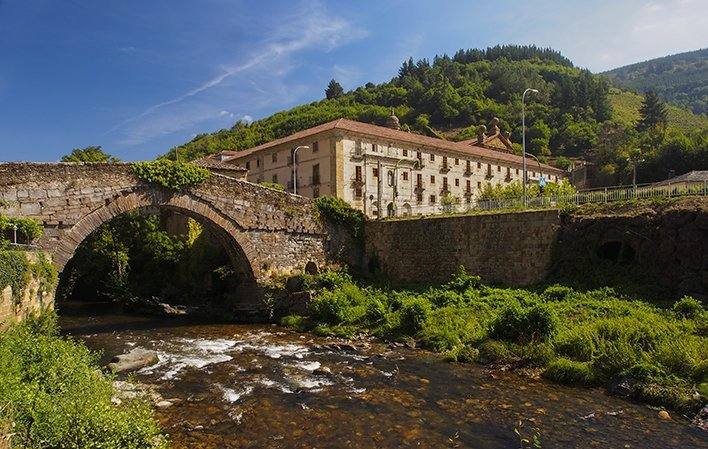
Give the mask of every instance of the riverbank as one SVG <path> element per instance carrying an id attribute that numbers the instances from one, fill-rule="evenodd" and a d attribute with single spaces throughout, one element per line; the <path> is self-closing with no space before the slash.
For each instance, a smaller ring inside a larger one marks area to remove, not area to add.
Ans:
<path id="1" fill-rule="evenodd" d="M 108 449 L 167 449 L 167 441 L 161 434 L 149 405 L 141 400 L 126 400 L 119 404 L 112 400 L 114 392 L 110 377 L 103 374 L 98 365 L 98 355 L 88 350 L 83 344 L 70 339 L 59 337 L 55 314 L 47 312 L 40 318 L 27 318 L 22 324 L 15 324 L 0 333 L 0 433 L 0 446 L 26 449 L 53 448 L 60 449 L 98 447 Z"/>
<path id="2" fill-rule="evenodd" d="M 300 284 L 313 295 L 305 314 L 285 316 L 281 323 L 302 331 L 346 337 L 363 334 L 418 346 L 443 354 L 449 360 L 459 362 L 475 362 L 505 370 L 519 370 L 563 384 L 577 386 L 603 386 L 611 392 L 692 416 L 706 404 L 708 393 L 708 317 L 700 302 L 687 297 L 676 302 L 671 309 L 662 309 L 647 302 L 625 299 L 609 288 L 586 291 L 577 291 L 558 284 L 539 290 L 497 288 L 481 284 L 479 278 L 461 271 L 444 285 L 420 286 L 396 290 L 380 285 L 363 286 L 344 273 L 326 272 L 316 276 L 302 276 Z"/>

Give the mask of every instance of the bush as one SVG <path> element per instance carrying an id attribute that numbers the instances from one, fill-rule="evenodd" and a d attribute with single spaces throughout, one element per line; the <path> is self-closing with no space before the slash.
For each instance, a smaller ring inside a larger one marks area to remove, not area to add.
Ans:
<path id="1" fill-rule="evenodd" d="M 274 190 L 283 192 L 285 189 L 283 185 L 278 183 L 268 182 L 264 181 L 259 183 L 260 186 Z"/>
<path id="2" fill-rule="evenodd" d="M 478 349 L 470 345 L 459 345 L 449 350 L 444 353 L 444 358 L 449 361 L 465 363 L 471 363 L 475 361 L 479 358 L 480 352 Z"/>
<path id="3" fill-rule="evenodd" d="M 672 309 L 674 313 L 678 316 L 682 318 L 695 318 L 701 315 L 705 311 L 701 302 L 689 296 L 684 296 L 674 304 Z"/>
<path id="4" fill-rule="evenodd" d="M 365 304 L 366 300 L 366 295 L 364 291 L 354 284 L 349 283 L 344 285 L 333 291 L 324 290 L 314 298 L 311 304 L 312 317 L 317 320 L 329 324 L 352 323 L 356 322 L 364 316 L 366 312 Z"/>
<path id="5" fill-rule="evenodd" d="M 404 302 L 400 310 L 400 327 L 403 332 L 408 335 L 413 336 L 419 333 L 422 329 L 431 312 L 431 306 L 429 302 L 423 298 L 419 297 L 411 297 Z"/>
<path id="6" fill-rule="evenodd" d="M 471 289 L 479 288 L 481 285 L 481 277 L 467 274 L 465 267 L 460 265 L 457 271 L 447 283 L 442 287 L 446 290 L 451 290 L 458 293 L 463 293 Z"/>
<path id="7" fill-rule="evenodd" d="M 140 401 L 128 401 L 119 406 L 112 404 L 111 399 L 113 392 L 110 381 L 103 376 L 96 365 L 97 357 L 81 344 L 54 336 L 33 333 L 27 325 L 15 325 L 0 336 L 0 407 L 10 404 L 5 416 L 15 422 L 13 446 L 31 449 L 48 448 L 104 448 L 108 449 L 143 448 L 161 448 L 166 446 L 148 405 Z"/>
<path id="8" fill-rule="evenodd" d="M 655 360 L 669 372 L 685 379 L 689 379 L 701 373 L 699 367 L 704 363 L 708 357 L 708 349 L 700 337 L 688 336 L 667 339 L 658 346 L 653 354 Z M 696 380 L 701 380 L 700 377 Z"/>
<path id="9" fill-rule="evenodd" d="M 503 363 L 508 361 L 513 357 L 507 346 L 503 342 L 492 340 L 486 340 L 478 347 L 479 353 L 479 361 L 482 363 L 487 364 L 499 362 Z"/>
<path id="10" fill-rule="evenodd" d="M 557 325 L 555 316 L 551 310 L 547 305 L 540 303 L 535 304 L 530 307 L 522 307 L 517 303 L 513 303 L 504 308 L 491 325 L 490 334 L 493 338 L 520 343 L 524 343 L 528 342 L 548 339 L 555 332 Z"/>
<path id="11" fill-rule="evenodd" d="M 341 225 L 348 229 L 352 234 L 355 239 L 362 239 L 364 235 L 364 226 L 365 216 L 361 211 L 352 207 L 341 198 L 328 196 L 323 196 L 315 199 L 314 202 L 317 209 L 326 219 L 333 223 Z"/>
<path id="12" fill-rule="evenodd" d="M 420 337 L 423 347 L 436 351 L 442 352 L 457 348 L 470 343 L 475 343 L 483 339 L 484 333 L 483 327 L 477 322 L 474 312 L 470 309 L 451 306 L 433 310 L 430 314 L 420 334 Z"/>
<path id="13" fill-rule="evenodd" d="M 551 344 L 543 342 L 539 343 L 533 343 L 526 345 L 522 345 L 515 348 L 514 353 L 519 357 L 521 364 L 536 367 L 541 367 L 545 366 L 555 358 L 555 353 Z"/>
<path id="14" fill-rule="evenodd" d="M 569 295 L 575 291 L 570 287 L 556 284 L 548 287 L 544 290 L 543 295 L 546 299 L 553 301 L 563 301 L 567 299 Z"/>
<path id="15" fill-rule="evenodd" d="M 555 349 L 558 354 L 568 357 L 574 360 L 583 361 L 590 361 L 595 353 L 595 344 L 591 335 L 586 329 L 575 327 L 557 336 L 554 342 Z"/>
<path id="16" fill-rule="evenodd" d="M 543 374 L 545 378 L 562 384 L 571 385 L 591 385 L 594 381 L 594 376 L 593 371 L 589 363 L 576 361 L 561 357 L 556 359 L 549 363 Z"/>
<path id="17" fill-rule="evenodd" d="M 600 349 L 598 357 L 591 363 L 598 379 L 604 382 L 617 378 L 624 372 L 640 362 L 640 355 L 639 350 L 628 342 L 620 340 L 620 341 L 605 342 Z"/>
<path id="18" fill-rule="evenodd" d="M 132 172 L 137 178 L 145 182 L 158 185 L 176 191 L 199 185 L 211 176 L 211 171 L 190 163 L 172 161 L 167 159 L 158 159 L 158 160 L 146 162 L 139 162 L 132 164 Z"/>

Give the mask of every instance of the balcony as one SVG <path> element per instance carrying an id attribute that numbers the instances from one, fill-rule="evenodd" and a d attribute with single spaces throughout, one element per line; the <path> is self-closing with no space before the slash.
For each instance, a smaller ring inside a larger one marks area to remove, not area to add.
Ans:
<path id="1" fill-rule="evenodd" d="M 442 196 L 446 195 L 450 193 L 449 186 L 444 185 L 441 189 L 440 192 Z"/>
<path id="2" fill-rule="evenodd" d="M 464 196 L 467 198 L 469 198 L 473 196 L 473 192 L 471 190 L 467 190 L 464 192 Z"/>
<path id="3" fill-rule="evenodd" d="M 425 166 L 426 165 L 422 158 L 418 158 L 415 163 L 415 168 L 419 170 L 422 170 Z"/>
<path id="4" fill-rule="evenodd" d="M 471 176 L 473 173 L 472 168 L 468 166 L 465 170 L 464 172 L 464 176 Z"/>
<path id="5" fill-rule="evenodd" d="M 492 171 L 490 170 L 489 170 L 486 172 L 485 179 L 492 179 L 494 176 Z"/>
<path id="6" fill-rule="evenodd" d="M 450 171 L 450 167 L 448 163 L 443 163 L 440 169 L 440 173 L 447 173 Z"/>
<path id="7" fill-rule="evenodd" d="M 352 154 L 351 157 L 354 160 L 359 160 L 363 159 L 365 153 L 363 149 L 360 147 L 356 148 Z"/>
<path id="8" fill-rule="evenodd" d="M 416 184 L 414 188 L 414 192 L 421 192 L 425 191 L 426 188 L 425 187 L 423 184 Z"/>

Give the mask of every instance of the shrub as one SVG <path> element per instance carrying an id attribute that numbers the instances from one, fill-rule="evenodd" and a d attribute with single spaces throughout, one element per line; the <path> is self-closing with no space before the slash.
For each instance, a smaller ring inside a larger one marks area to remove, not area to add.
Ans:
<path id="1" fill-rule="evenodd" d="M 618 377 L 624 372 L 640 362 L 640 355 L 639 350 L 626 341 L 617 341 L 605 342 L 599 350 L 599 356 L 592 362 L 592 366 L 598 379 L 605 382 Z"/>
<path id="2" fill-rule="evenodd" d="M 451 290 L 459 293 L 463 293 L 470 289 L 480 288 L 481 282 L 481 277 L 467 274 L 465 267 L 460 265 L 457 271 L 447 283 L 442 287 L 446 290 Z"/>
<path id="3" fill-rule="evenodd" d="M 400 328 L 405 334 L 413 336 L 419 333 L 422 329 L 431 312 L 431 305 L 426 299 L 419 297 L 411 297 L 404 302 L 400 310 Z"/>
<path id="4" fill-rule="evenodd" d="M 166 446 L 148 405 L 138 400 L 128 401 L 119 406 L 112 404 L 111 399 L 113 391 L 110 381 L 103 376 L 96 365 L 97 357 L 81 344 L 54 336 L 34 333 L 26 325 L 15 325 L 0 336 L 0 404 L 11 404 L 6 415 L 15 423 L 13 443 L 17 447 L 35 449 L 50 447 L 59 449 L 88 448 L 122 449 L 129 448 L 161 448 Z"/>
<path id="5" fill-rule="evenodd" d="M 444 358 L 449 361 L 465 363 L 471 363 L 475 361 L 479 358 L 480 352 L 478 349 L 470 345 L 459 345 L 445 352 Z"/>
<path id="6" fill-rule="evenodd" d="M 366 312 L 364 305 L 366 301 L 366 296 L 364 291 L 354 284 L 346 284 L 333 291 L 323 290 L 319 295 L 315 297 L 310 306 L 313 318 L 328 324 L 354 323 L 364 316 Z"/>
<path id="7" fill-rule="evenodd" d="M 513 357 L 507 346 L 503 342 L 492 340 L 486 340 L 478 347 L 479 353 L 479 362 L 486 364 L 498 362 L 507 362 Z"/>
<path id="8" fill-rule="evenodd" d="M 310 320 L 306 317 L 298 315 L 289 315 L 281 318 L 281 325 L 295 329 L 299 331 L 304 331 L 308 330 L 311 326 Z"/>
<path id="9" fill-rule="evenodd" d="M 463 345 L 480 341 L 484 336 L 484 331 L 481 325 L 477 321 L 474 313 L 470 309 L 451 306 L 433 310 L 430 314 L 420 334 L 421 344 L 427 348 L 436 351 L 446 351 L 463 346 Z"/>
<path id="10" fill-rule="evenodd" d="M 543 342 L 539 343 L 533 343 L 526 345 L 522 345 L 515 348 L 514 353 L 519 357 L 522 364 L 537 367 L 541 367 L 545 366 L 555 358 L 555 353 L 551 344 Z"/>
<path id="11" fill-rule="evenodd" d="M 557 326 L 555 316 L 547 305 L 538 303 L 530 307 L 522 307 L 517 303 L 512 303 L 503 309 L 491 325 L 490 334 L 493 338 L 521 343 L 546 339 L 553 335 Z"/>
<path id="12" fill-rule="evenodd" d="M 283 185 L 278 183 L 264 181 L 259 183 L 260 186 L 274 190 L 283 192 L 285 189 Z"/>
<path id="13" fill-rule="evenodd" d="M 352 234 L 355 239 L 362 239 L 364 234 L 364 226 L 365 216 L 361 211 L 352 207 L 341 198 L 328 196 L 323 196 L 315 199 L 314 202 L 317 209 L 326 219 L 333 223 L 341 225 L 348 229 Z"/>
<path id="14" fill-rule="evenodd" d="M 573 385 L 591 385 L 594 381 L 594 376 L 593 371 L 589 363 L 576 361 L 561 357 L 550 362 L 542 375 L 548 379 L 562 384 Z"/>
<path id="15" fill-rule="evenodd" d="M 18 244 L 23 239 L 25 243 L 30 243 L 42 236 L 44 231 L 43 226 L 41 222 L 33 218 L 7 217 L 1 214 L 0 215 L 0 239 L 3 238 L 5 234 L 9 234 L 13 232 L 15 227 L 17 228 Z"/>
<path id="16" fill-rule="evenodd" d="M 645 362 L 641 362 L 622 372 L 621 376 L 626 378 L 633 379 L 640 381 L 645 381 L 654 378 L 658 378 L 664 376 L 665 372 L 655 365 Z"/>
<path id="17" fill-rule="evenodd" d="M 590 361 L 595 353 L 595 344 L 591 335 L 585 328 L 579 327 L 575 327 L 557 336 L 554 342 L 555 349 L 558 354 L 568 357 L 574 360 L 583 361 Z"/>
<path id="18" fill-rule="evenodd" d="M 157 159 L 159 160 L 144 162 L 139 162 L 132 164 L 131 168 L 134 175 L 139 179 L 145 182 L 158 185 L 173 190 L 181 190 L 199 185 L 211 176 L 211 172 L 206 169 L 190 163 L 172 161 L 167 159 Z"/>
<path id="19" fill-rule="evenodd" d="M 664 367 L 667 371 L 685 379 L 690 379 L 700 372 L 699 367 L 701 363 L 706 361 L 708 353 L 705 343 L 700 337 L 688 336 L 667 339 L 657 346 L 653 354 L 655 360 Z"/>
<path id="20" fill-rule="evenodd" d="M 705 311 L 701 302 L 689 296 L 685 296 L 681 298 L 681 299 L 674 303 L 672 310 L 678 316 L 682 318 L 695 318 L 701 315 Z"/>
<path id="21" fill-rule="evenodd" d="M 568 296 L 575 291 L 570 287 L 556 284 L 548 287 L 544 290 L 543 295 L 546 299 L 553 301 L 561 301 L 566 300 Z"/>

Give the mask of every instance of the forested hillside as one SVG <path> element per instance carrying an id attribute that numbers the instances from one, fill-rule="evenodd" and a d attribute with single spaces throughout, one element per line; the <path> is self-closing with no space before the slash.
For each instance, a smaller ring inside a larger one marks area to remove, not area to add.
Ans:
<path id="1" fill-rule="evenodd" d="M 527 150 L 560 167 L 568 166 L 569 158 L 591 159 L 607 174 L 607 182 L 624 182 L 629 174 L 628 154 L 640 148 L 647 171 L 639 170 L 640 180 L 663 179 L 667 173 L 666 164 L 675 165 L 676 171 L 686 167 L 708 168 L 706 142 L 708 130 L 705 126 L 690 129 L 675 126 L 675 114 L 651 119 L 657 130 L 648 141 L 648 133 L 634 130 L 639 114 L 639 105 L 613 102 L 608 79 L 576 67 L 557 51 L 529 46 L 499 46 L 482 50 L 460 50 L 453 56 L 436 56 L 433 60 L 405 61 L 394 78 L 382 84 L 369 83 L 346 93 L 334 79 L 327 88 L 325 99 L 281 112 L 249 124 L 238 122 L 232 128 L 198 136 L 177 148 L 181 158 L 193 159 L 219 151 L 245 149 L 341 117 L 372 123 L 383 124 L 393 108 L 404 130 L 454 140 L 468 139 L 475 136 L 479 125 L 488 123 L 494 117 L 500 118 L 502 130 L 511 131 L 513 142 L 521 142 L 521 95 L 525 88 L 532 87 L 540 92 L 527 97 Z M 680 144 L 672 146 L 669 161 L 662 156 L 667 139 L 678 139 Z M 175 147 L 168 154 L 174 158 Z M 690 159 L 682 157 L 690 153 Z"/>
<path id="2" fill-rule="evenodd" d="M 655 91 L 663 100 L 683 106 L 697 114 L 708 114 L 708 48 L 659 58 L 614 69 L 604 73 L 616 86 L 641 93 L 650 90 Z"/>

